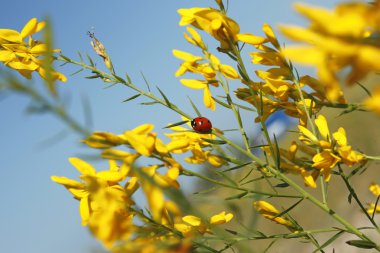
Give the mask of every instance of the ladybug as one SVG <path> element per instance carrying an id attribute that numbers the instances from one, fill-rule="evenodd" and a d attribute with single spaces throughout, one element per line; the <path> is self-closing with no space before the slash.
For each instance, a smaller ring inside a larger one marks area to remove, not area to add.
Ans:
<path id="1" fill-rule="evenodd" d="M 191 122 L 191 125 L 194 131 L 198 133 L 205 134 L 210 133 L 212 129 L 212 124 L 210 120 L 204 117 L 196 117 L 198 118 L 194 118 Z"/>

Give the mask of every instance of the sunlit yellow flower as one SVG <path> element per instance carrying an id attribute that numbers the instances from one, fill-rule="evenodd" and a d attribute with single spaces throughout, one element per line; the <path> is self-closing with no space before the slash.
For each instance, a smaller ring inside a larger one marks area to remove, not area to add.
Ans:
<path id="1" fill-rule="evenodd" d="M 39 41 L 33 39 L 32 35 L 40 31 L 45 27 L 45 21 L 38 22 L 36 18 L 31 18 L 20 32 L 8 29 L 0 29 L 0 61 L 4 63 L 8 67 L 13 68 L 26 78 L 30 79 L 33 72 L 38 72 L 42 78 L 46 78 L 45 60 L 38 57 L 43 56 L 47 53 L 48 47 L 47 45 Z M 68 79 L 62 74 L 51 69 L 50 73 L 54 80 L 59 80 L 64 82 Z M 53 52 L 60 52 L 56 48 Z M 27 39 L 27 42 L 23 41 Z"/>
<path id="2" fill-rule="evenodd" d="M 319 169 L 324 176 L 325 180 L 329 182 L 331 175 L 331 170 L 340 162 L 345 164 L 351 167 L 353 165 L 361 162 L 365 160 L 365 157 L 357 151 L 352 150 L 352 147 L 348 145 L 345 131 L 343 128 L 339 128 L 337 132 L 334 132 L 331 136 L 326 119 L 323 115 L 319 115 L 315 121 L 319 134 L 319 136 L 317 136 L 305 127 L 299 125 L 298 127 L 301 134 L 299 138 L 303 143 L 309 146 L 318 147 L 320 152 L 313 156 L 313 167 Z"/>
<path id="3" fill-rule="evenodd" d="M 378 114 L 379 116 L 380 114 L 380 87 L 376 87 L 374 91 L 372 92 L 372 96 L 369 97 L 365 100 L 364 100 L 363 104 L 365 108 Z"/>
<path id="4" fill-rule="evenodd" d="M 297 11 L 309 19 L 311 23 L 309 28 L 291 27 L 282 27 L 281 30 L 286 36 L 297 41 L 309 44 L 308 46 L 288 46 L 283 50 L 284 54 L 292 60 L 304 64 L 308 64 L 316 66 L 318 71 L 318 75 L 324 85 L 329 100 L 334 101 L 345 102 L 339 83 L 337 72 L 347 67 L 350 67 L 350 72 L 347 79 L 347 84 L 352 84 L 366 76 L 370 71 L 380 71 L 380 63 L 376 59 L 380 56 L 379 37 L 375 34 L 379 32 L 379 18 L 378 5 L 365 3 L 342 3 L 337 5 L 335 9 L 331 10 L 298 4 L 296 6 Z"/>
<path id="5" fill-rule="evenodd" d="M 240 30 L 239 26 L 236 22 L 219 11 L 215 9 L 209 8 L 192 8 L 188 9 L 179 9 L 178 12 L 181 16 L 181 19 L 179 23 L 182 26 L 187 25 L 191 25 L 208 33 L 221 43 L 221 48 L 226 49 L 230 49 L 230 43 L 233 43 L 237 41 L 237 35 Z"/>
<path id="6" fill-rule="evenodd" d="M 194 29 L 191 27 L 189 26 L 186 28 L 189 33 L 191 36 L 185 33 L 184 34 L 185 39 L 190 43 L 201 48 L 202 50 L 206 50 L 206 47 L 201 37 L 198 32 Z"/>
<path id="7" fill-rule="evenodd" d="M 73 196 L 80 201 L 80 212 L 82 219 L 82 225 L 87 225 L 93 212 L 101 205 L 92 199 L 92 194 L 100 188 L 106 188 L 108 192 L 119 196 L 119 199 L 123 201 L 124 205 L 134 203 L 126 194 L 123 189 L 118 183 L 126 178 L 131 168 L 129 164 L 124 163 L 119 167 L 116 163 L 111 160 L 110 163 L 110 169 L 106 171 L 101 171 L 97 172 L 93 166 L 78 158 L 70 158 L 69 161 L 82 175 L 80 177 L 82 182 L 77 181 L 63 177 L 52 176 L 51 179 L 55 182 L 61 184 L 66 187 Z"/>
<path id="8" fill-rule="evenodd" d="M 170 129 L 176 132 L 164 134 L 169 137 L 172 141 L 167 144 L 167 148 L 171 153 L 175 153 L 180 154 L 190 151 L 193 155 L 184 159 L 186 162 L 194 164 L 201 164 L 207 161 L 208 162 L 215 167 L 219 167 L 225 164 L 227 162 L 221 156 L 211 153 L 211 150 L 203 150 L 207 147 L 211 147 L 211 144 L 203 140 L 202 138 L 213 139 L 216 137 L 212 134 L 200 134 L 193 132 L 187 131 L 189 130 L 185 128 L 180 126 L 175 126 Z"/>
<path id="9" fill-rule="evenodd" d="M 376 198 L 378 198 L 380 194 L 380 185 L 376 184 L 377 183 L 372 183 L 369 187 L 369 189 L 373 194 Z M 375 212 L 380 212 L 380 207 L 379 203 L 375 208 L 375 203 L 370 203 L 368 209 L 367 207 L 367 211 L 369 214 L 373 214 Z"/>
<path id="10" fill-rule="evenodd" d="M 216 225 L 223 224 L 228 222 L 233 218 L 233 214 L 231 213 L 227 213 L 227 215 L 225 211 L 224 211 L 220 213 L 211 217 L 209 222 L 210 222 L 211 225 Z"/>
<path id="11" fill-rule="evenodd" d="M 197 232 L 201 234 L 208 233 L 212 233 L 210 229 L 210 225 L 219 225 L 227 223 L 232 220 L 233 216 L 233 214 L 231 213 L 227 213 L 224 211 L 211 217 L 210 218 L 208 222 L 203 221 L 202 219 L 196 216 L 190 215 L 184 216 L 182 219 L 183 223 L 177 223 L 174 225 L 175 229 L 186 235 L 193 234 L 191 233 Z"/>
<path id="12" fill-rule="evenodd" d="M 156 133 L 152 132 L 154 125 L 150 124 L 143 124 L 131 130 L 126 131 L 122 134 L 118 135 L 112 133 L 100 132 L 95 132 L 84 140 L 83 141 L 84 143 L 93 148 L 107 149 L 116 146 L 122 145 L 126 145 L 138 152 L 138 154 L 145 156 L 150 156 L 154 153 L 162 155 L 166 155 L 168 151 L 165 144 L 158 138 Z M 123 151 L 112 151 L 108 150 L 104 152 L 104 156 L 107 157 L 116 156 L 118 161 L 121 156 L 129 157 L 128 153 L 123 153 Z"/>
<path id="13" fill-rule="evenodd" d="M 294 231 L 296 226 L 289 220 L 283 216 L 277 216 L 281 213 L 274 206 L 269 203 L 265 201 L 256 201 L 252 204 L 258 212 L 266 218 L 273 221 L 277 223 L 285 226 L 292 231 Z"/>

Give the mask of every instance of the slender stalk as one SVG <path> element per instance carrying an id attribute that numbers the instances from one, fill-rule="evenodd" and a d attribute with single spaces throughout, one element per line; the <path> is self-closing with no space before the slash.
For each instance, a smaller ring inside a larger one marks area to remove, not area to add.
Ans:
<path id="1" fill-rule="evenodd" d="M 342 217 L 333 210 L 306 191 L 296 183 L 285 175 L 276 169 L 272 167 L 267 165 L 257 157 L 247 152 L 242 148 L 225 137 L 217 133 L 215 133 L 219 138 L 225 141 L 230 145 L 239 151 L 243 153 L 259 164 L 259 165 L 267 168 L 276 178 L 280 179 L 292 187 L 306 199 L 310 200 L 314 204 L 322 210 L 330 215 L 334 219 L 341 224 L 351 233 L 356 235 L 363 240 L 368 241 L 374 243 L 372 240 L 365 235 L 358 229 L 352 225 Z M 376 249 L 380 252 L 380 245 L 376 245 Z"/>

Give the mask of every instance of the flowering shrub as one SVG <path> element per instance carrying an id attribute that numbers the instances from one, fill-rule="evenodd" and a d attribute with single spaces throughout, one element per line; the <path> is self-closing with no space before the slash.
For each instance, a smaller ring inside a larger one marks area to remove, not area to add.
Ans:
<path id="1" fill-rule="evenodd" d="M 96 169 L 81 158 L 69 158 L 70 163 L 80 172 L 79 180 L 75 180 L 60 176 L 51 176 L 52 181 L 63 186 L 78 200 L 82 224 L 111 252 L 231 252 L 244 252 L 244 244 L 261 239 L 272 240 L 267 249 L 279 238 L 291 238 L 309 243 L 321 252 L 345 233 L 352 236 L 346 240 L 347 246 L 380 251 L 378 224 L 375 220 L 375 213 L 379 211 L 380 186 L 368 180 L 369 189 L 377 199 L 366 206 L 356 192 L 352 179 L 368 168 L 377 157 L 368 155 L 347 143 L 351 134 L 341 127 L 331 133 L 327 118 L 320 111 L 326 107 L 356 111 L 372 111 L 379 114 L 380 109 L 379 86 L 372 93 L 359 82 L 367 75 L 380 70 L 380 1 L 369 3 L 340 3 L 332 10 L 296 4 L 296 10 L 310 20 L 309 28 L 281 26 L 280 31 L 289 38 L 307 45 L 289 46 L 283 47 L 269 23 L 262 26 L 263 34 L 256 35 L 240 31 L 239 23 L 229 16 L 223 2 L 216 0 L 214 7 L 198 7 L 178 10 L 180 17 L 179 26 L 186 26 L 185 40 L 194 46 L 198 53 L 194 54 L 175 49 L 172 54 L 181 61 L 175 75 L 186 88 L 203 90 L 204 109 L 199 108 L 190 100 L 196 114 L 200 118 L 202 110 L 216 111 L 220 107 L 227 108 L 238 125 L 242 143 L 232 140 L 229 135 L 216 127 L 202 131 L 191 125 L 192 117 L 171 101 L 169 96 L 159 89 L 157 94 L 136 85 L 128 75 L 124 78 L 117 73 L 103 43 L 90 33 L 92 48 L 101 58 L 107 71 L 100 70 L 89 56 L 89 62 L 69 58 L 51 47 L 51 43 L 36 40 L 31 36 L 45 28 L 45 23 L 32 18 L 20 32 L 8 29 L 0 29 L 0 62 L 29 79 L 35 71 L 43 78 L 50 93 L 46 95 L 14 78 L 1 87 L 24 93 L 58 116 L 74 130 L 81 134 L 83 144 L 98 151 L 100 157 L 109 163 L 109 169 Z M 138 93 L 127 101 L 143 96 L 182 116 L 182 121 L 166 125 L 168 141 L 154 131 L 154 124 L 144 124 L 120 133 L 100 132 L 89 132 L 73 119 L 60 105 L 57 81 L 67 81 L 66 77 L 52 68 L 53 61 L 68 64 L 90 72 L 90 78 L 103 80 L 106 84 L 120 84 Z M 207 183 L 210 189 L 228 192 L 229 197 L 213 196 L 220 201 L 252 201 L 242 214 L 232 207 L 210 213 L 186 199 L 178 178 L 195 177 Z M 332 208 L 327 197 L 334 177 L 344 182 L 350 204 L 353 198 L 357 205 L 349 208 L 362 215 L 371 225 L 365 228 L 356 225 Z M 270 136 L 266 122 L 278 110 L 299 122 L 288 148 L 281 147 L 277 136 Z M 328 215 L 337 225 L 313 230 L 302 224 L 297 216 L 291 215 L 304 201 Z M 264 234 L 259 227 L 244 227 L 239 216 L 252 216 L 255 212 L 287 229 L 287 233 Z M 341 87 L 358 83 L 370 94 L 362 103 L 349 104 Z M 264 145 L 252 146 L 242 122 L 258 123 L 265 139 Z M 292 62 L 313 65 L 317 71 L 317 77 L 299 74 Z M 206 165 L 212 168 L 216 178 L 205 173 L 195 172 L 190 165 Z M 142 192 L 148 205 L 142 209 L 136 201 L 136 192 Z M 243 45 L 248 48 L 252 65 L 243 61 Z M 204 36 L 210 36 L 216 40 L 216 45 L 205 45 Z M 244 119 L 240 110 L 251 112 L 256 120 Z M 256 183 L 267 184 L 269 190 L 260 191 L 255 188 Z M 216 98 L 212 92 L 217 89 L 224 92 L 224 96 Z M 322 242 L 318 235 L 335 233 Z M 350 69 L 344 81 L 338 78 L 346 69 Z M 234 64 L 223 63 L 228 57 Z M 302 178 L 303 183 L 299 184 L 296 177 Z M 368 229 L 377 234 L 369 236 Z M 52 34 L 48 28 L 47 37 Z"/>

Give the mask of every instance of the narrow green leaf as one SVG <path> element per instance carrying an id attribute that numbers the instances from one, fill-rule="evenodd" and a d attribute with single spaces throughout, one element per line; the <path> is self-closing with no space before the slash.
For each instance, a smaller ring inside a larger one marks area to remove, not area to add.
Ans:
<path id="1" fill-rule="evenodd" d="M 79 73 L 85 69 L 82 68 L 78 70 L 71 74 L 69 75 L 72 76 L 73 76 Z"/>
<path id="2" fill-rule="evenodd" d="M 84 77 L 87 79 L 94 79 L 102 77 L 103 76 L 101 76 L 97 74 L 96 75 Z"/>
<path id="3" fill-rule="evenodd" d="M 160 90 L 158 86 L 156 86 L 156 87 L 162 96 L 164 98 L 165 102 L 170 109 L 172 105 L 164 93 Z"/>
<path id="4" fill-rule="evenodd" d="M 189 122 L 188 120 L 184 120 L 186 121 L 182 121 L 175 123 L 171 124 L 165 127 L 163 127 L 163 129 L 168 128 L 174 127 L 180 125 L 182 125 Z"/>
<path id="5" fill-rule="evenodd" d="M 76 53 L 78 53 L 80 60 L 80 62 L 84 63 L 84 61 L 81 53 L 79 51 Z"/>
<path id="6" fill-rule="evenodd" d="M 274 245 L 275 242 L 277 242 L 277 239 L 276 239 L 272 241 L 271 241 L 267 248 L 262 252 L 264 253 L 268 252 L 270 248 Z"/>
<path id="7" fill-rule="evenodd" d="M 275 187 L 280 188 L 284 188 L 289 187 L 289 184 L 287 183 L 282 183 L 275 185 Z"/>
<path id="8" fill-rule="evenodd" d="M 274 138 L 274 143 L 276 150 L 275 158 L 276 160 L 276 168 L 279 169 L 280 169 L 281 163 L 281 157 L 279 147 L 276 136 L 274 135 L 276 134 L 273 134 Z"/>
<path id="9" fill-rule="evenodd" d="M 95 65 L 91 57 L 87 54 L 86 55 L 86 56 L 90 63 L 90 65 L 94 67 Z"/>
<path id="10" fill-rule="evenodd" d="M 222 177 L 228 181 L 230 183 L 235 186 L 239 185 L 238 184 L 228 176 L 225 174 L 225 173 L 213 170 L 214 173 Z"/>
<path id="11" fill-rule="evenodd" d="M 159 104 L 159 102 L 153 101 L 151 102 L 145 102 L 139 103 L 142 105 L 148 105 Z"/>
<path id="12" fill-rule="evenodd" d="M 319 247 L 314 251 L 312 252 L 315 253 L 320 250 L 328 246 L 329 245 L 338 238 L 344 233 L 344 231 L 340 231 L 334 235 L 328 240 Z"/>
<path id="13" fill-rule="evenodd" d="M 250 111 L 256 112 L 256 110 L 252 108 L 246 107 L 248 106 L 244 106 L 233 102 L 231 103 L 238 107 L 245 110 Z"/>
<path id="14" fill-rule="evenodd" d="M 245 81 L 249 81 L 250 80 L 248 76 L 244 73 L 239 65 L 237 65 L 238 71 L 240 75 Z"/>
<path id="15" fill-rule="evenodd" d="M 282 216 L 290 211 L 294 208 L 304 200 L 302 197 L 301 199 L 294 204 L 292 205 L 288 208 L 283 211 L 277 215 L 275 216 L 278 217 Z"/>
<path id="16" fill-rule="evenodd" d="M 121 83 L 125 83 L 125 81 L 122 77 L 115 75 L 112 76 L 119 81 Z"/>
<path id="17" fill-rule="evenodd" d="M 141 74 L 143 78 L 149 92 L 151 92 L 149 83 L 148 82 L 146 78 L 142 72 L 141 73 Z"/>
<path id="18" fill-rule="evenodd" d="M 349 204 L 351 204 L 352 198 L 353 196 L 351 192 L 350 194 L 349 194 L 347 199 L 348 199 Z"/>
<path id="19" fill-rule="evenodd" d="M 220 140 L 216 140 L 204 138 L 200 138 L 203 140 L 209 143 L 218 145 L 222 145 L 227 143 L 226 141 Z"/>
<path id="20" fill-rule="evenodd" d="M 214 97 L 212 97 L 213 100 L 219 104 L 229 109 L 231 109 L 231 106 L 226 103 L 225 103 L 218 99 Z"/>
<path id="21" fill-rule="evenodd" d="M 67 57 L 64 55 L 60 54 L 59 56 L 63 58 L 65 61 L 70 62 L 71 62 L 71 59 Z"/>
<path id="22" fill-rule="evenodd" d="M 189 96 L 188 98 L 192 106 L 198 117 L 201 117 L 202 116 L 200 112 L 197 108 Z"/>
<path id="23" fill-rule="evenodd" d="M 127 99 L 126 99 L 121 102 L 127 102 L 132 100 L 140 96 L 141 96 L 141 94 L 137 94 L 133 96 L 132 96 Z"/>
<path id="24" fill-rule="evenodd" d="M 365 249 L 372 249 L 376 247 L 376 244 L 370 241 L 360 240 L 348 240 L 350 241 L 346 241 L 346 243 L 352 246 Z"/>
<path id="25" fill-rule="evenodd" d="M 129 75 L 126 73 L 126 78 L 129 84 L 133 83 L 132 82 L 132 81 Z"/>
<path id="26" fill-rule="evenodd" d="M 375 202 L 374 209 L 375 210 L 377 209 L 377 207 L 380 197 L 380 195 L 379 195 L 376 200 Z M 371 217 L 373 221 L 376 212 L 377 211 L 374 211 Z"/>
<path id="27" fill-rule="evenodd" d="M 246 166 L 252 163 L 250 162 L 246 163 L 230 168 L 229 168 L 225 170 L 222 171 L 225 172 L 226 172 L 235 170 Z"/>
<path id="28" fill-rule="evenodd" d="M 355 82 L 367 93 L 368 96 L 372 96 L 371 92 L 363 85 L 359 82 Z"/>
<path id="29" fill-rule="evenodd" d="M 267 144 L 264 144 L 260 145 L 250 146 L 251 149 L 260 148 L 265 147 L 269 147 L 269 145 Z"/>
<path id="30" fill-rule="evenodd" d="M 240 199 L 248 194 L 248 192 L 242 192 L 244 193 L 240 193 L 236 195 L 235 195 L 225 198 L 225 200 L 227 200 Z"/>

